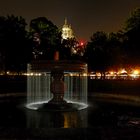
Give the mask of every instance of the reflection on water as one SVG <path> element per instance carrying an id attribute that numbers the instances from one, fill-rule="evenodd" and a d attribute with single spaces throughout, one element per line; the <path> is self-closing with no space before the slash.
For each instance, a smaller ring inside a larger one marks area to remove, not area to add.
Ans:
<path id="1" fill-rule="evenodd" d="M 26 116 L 27 114 L 27 127 L 30 128 L 77 128 L 81 127 L 83 128 L 87 127 L 87 110 L 84 110 L 72 112 L 43 112 L 28 110 Z"/>
<path id="2" fill-rule="evenodd" d="M 0 103 L 0 109 L 1 113 L 0 118 L 0 126 L 9 128 L 9 127 L 13 128 L 17 127 L 18 128 L 32 128 L 30 129 L 38 128 L 100 128 L 98 127 L 103 128 L 103 132 L 104 131 L 104 127 L 106 128 L 107 127 L 111 129 L 112 129 L 112 127 L 118 128 L 117 127 L 125 128 L 123 127 L 135 127 L 140 128 L 140 113 L 139 111 L 140 107 L 140 103 L 136 97 L 136 99 L 132 101 L 128 97 L 118 98 L 118 96 L 105 95 L 101 97 L 102 96 L 98 94 L 98 98 L 97 95 L 93 96 L 88 99 L 88 104 L 89 104 L 88 108 L 87 108 L 83 110 L 72 112 L 63 112 L 55 111 L 57 112 L 52 111 L 52 112 L 35 111 L 25 108 L 25 105 L 20 103 L 23 100 L 11 100 L 13 99 L 5 100 L 1 100 Z"/>

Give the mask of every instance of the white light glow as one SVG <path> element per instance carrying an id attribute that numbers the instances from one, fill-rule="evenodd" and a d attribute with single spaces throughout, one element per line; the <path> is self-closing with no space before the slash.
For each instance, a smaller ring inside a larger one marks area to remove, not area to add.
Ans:
<path id="1" fill-rule="evenodd" d="M 37 110 L 39 107 L 41 105 L 45 103 L 48 103 L 49 99 L 48 101 L 42 101 L 38 102 L 30 103 L 26 105 L 26 108 L 33 110 Z"/>
<path id="2" fill-rule="evenodd" d="M 49 99 L 48 101 L 44 101 L 38 102 L 30 103 L 26 105 L 26 108 L 33 110 L 37 110 L 42 104 L 47 103 L 48 103 Z M 69 103 L 73 103 L 72 104 L 78 105 L 80 106 L 76 109 L 81 110 L 87 108 L 88 106 L 86 103 L 76 102 L 70 100 L 66 100 L 68 104 Z"/>

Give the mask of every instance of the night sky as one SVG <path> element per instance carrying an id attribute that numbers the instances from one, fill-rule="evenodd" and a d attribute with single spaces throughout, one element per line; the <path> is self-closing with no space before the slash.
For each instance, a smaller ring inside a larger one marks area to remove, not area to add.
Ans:
<path id="1" fill-rule="evenodd" d="M 75 35 L 78 39 L 89 40 L 92 34 L 97 31 L 114 32 L 118 31 L 118 30 L 122 29 L 124 23 L 127 17 L 129 17 L 130 12 L 134 10 L 136 7 L 140 7 L 140 0 L 0 0 L 0 16 L 4 16 L 13 14 L 16 16 L 21 16 L 25 18 L 28 24 L 31 21 L 29 20 L 39 17 L 45 16 L 60 28 L 64 23 L 65 16 L 71 25 L 74 31 Z"/>

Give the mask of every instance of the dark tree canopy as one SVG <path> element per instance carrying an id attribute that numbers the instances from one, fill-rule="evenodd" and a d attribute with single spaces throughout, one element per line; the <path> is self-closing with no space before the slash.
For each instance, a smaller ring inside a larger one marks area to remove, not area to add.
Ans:
<path id="1" fill-rule="evenodd" d="M 38 18 L 31 20 L 30 25 L 30 32 L 33 38 L 35 34 L 38 34 L 38 38 L 37 36 L 39 42 L 38 43 L 38 51 L 42 52 L 41 53 L 42 60 L 43 59 L 53 59 L 53 54 L 55 51 L 60 49 L 61 45 L 61 33 L 57 27 L 57 26 L 52 23 L 51 21 L 44 17 L 38 17 Z M 36 45 L 35 48 L 36 49 L 37 49 Z"/>
<path id="2" fill-rule="evenodd" d="M 107 34 L 104 32 L 96 32 L 91 36 L 91 40 L 87 45 L 84 57 L 86 58 L 89 65 L 90 70 L 92 70 L 100 72 L 104 75 L 106 71 L 110 70 L 111 68 L 118 69 L 122 63 L 122 56 L 123 56 L 122 52 L 123 52 L 121 48 L 122 46 L 122 42 L 121 35 L 118 33 L 113 33 Z"/>
<path id="3" fill-rule="evenodd" d="M 140 8 L 135 9 L 132 13 L 131 11 L 130 17 L 128 17 L 128 19 L 126 21 L 124 29 L 125 29 L 124 34 L 127 38 L 126 47 L 126 52 L 128 56 L 128 62 L 132 65 L 139 65 L 140 61 L 140 54 L 139 56 L 140 52 Z"/>
<path id="4" fill-rule="evenodd" d="M 89 63 L 89 68 L 96 71 L 102 71 L 102 69 L 104 69 L 106 64 L 105 63 L 107 57 L 105 57 L 106 49 L 105 50 L 107 43 L 107 37 L 106 33 L 102 32 L 98 32 L 94 33 L 91 37 L 91 41 L 89 42 L 88 42 L 85 54 L 85 56 L 87 59 L 88 65 Z"/>
<path id="5" fill-rule="evenodd" d="M 17 17 L 13 15 L 8 16 L 6 17 L 0 17 L 0 52 L 2 57 L 0 58 L 3 65 L 3 69 L 8 70 L 19 71 L 22 69 L 26 68 L 26 64 L 29 60 L 29 54 L 28 56 L 29 50 L 29 48 L 28 48 L 26 35 L 27 33 L 25 29 L 26 25 L 27 25 L 24 18 L 20 17 Z"/>
<path id="6" fill-rule="evenodd" d="M 140 30 L 140 8 L 139 8 L 135 9 L 135 10 L 131 12 L 130 16 L 128 17 L 125 23 L 125 28 L 124 26 L 125 31 L 128 31 L 126 32 L 134 30 L 133 31 L 135 30 L 136 31 Z"/>

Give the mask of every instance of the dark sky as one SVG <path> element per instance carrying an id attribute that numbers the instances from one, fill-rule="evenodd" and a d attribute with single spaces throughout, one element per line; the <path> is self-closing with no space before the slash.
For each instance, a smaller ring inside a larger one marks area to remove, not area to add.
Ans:
<path id="1" fill-rule="evenodd" d="M 78 39 L 80 39 L 89 40 L 89 39 L 93 33 L 97 31 L 114 32 L 119 30 L 122 29 L 124 23 L 127 17 L 129 17 L 130 12 L 134 10 L 136 7 L 140 7 L 140 0 L 0 0 L 0 16 L 4 16 L 8 14 L 13 14 L 16 16 L 23 16 L 29 24 L 30 20 L 37 17 L 45 16 L 60 28 L 64 23 L 64 18 L 67 17 L 68 22 L 71 24 L 75 34 Z"/>

